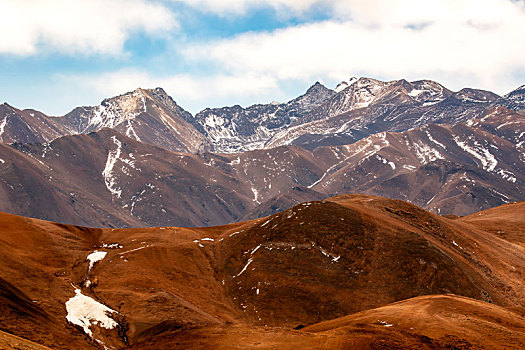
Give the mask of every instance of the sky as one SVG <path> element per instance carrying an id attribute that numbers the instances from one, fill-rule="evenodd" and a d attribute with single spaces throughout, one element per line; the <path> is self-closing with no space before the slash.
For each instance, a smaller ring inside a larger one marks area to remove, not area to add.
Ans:
<path id="1" fill-rule="evenodd" d="M 384 80 L 405 79 L 409 80 L 432 79 L 453 90 L 469 87 L 485 89 L 504 95 L 525 83 L 525 0 L 181 0 L 0 0 L 0 100 L 19 108 L 33 108 L 50 115 L 63 115 L 77 106 L 98 104 L 105 98 L 141 88 L 162 87 L 184 108 L 194 114 L 207 107 L 219 107 L 237 104 L 244 106 L 275 101 L 284 102 L 301 94 L 317 81 L 331 88 L 353 76 L 363 76 Z"/>

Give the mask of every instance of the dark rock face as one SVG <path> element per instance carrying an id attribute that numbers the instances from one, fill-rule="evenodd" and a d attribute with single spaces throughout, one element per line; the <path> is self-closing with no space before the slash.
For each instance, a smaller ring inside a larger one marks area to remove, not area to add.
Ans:
<path id="1" fill-rule="evenodd" d="M 264 148 L 267 141 L 278 132 L 284 130 L 294 122 L 302 119 L 303 116 L 319 105 L 327 101 L 335 93 L 318 82 L 307 90 L 305 94 L 285 103 L 258 104 L 245 108 L 238 106 L 209 109 L 205 109 L 196 115 L 194 125 L 201 130 L 205 130 L 204 133 L 211 142 L 213 151 L 228 153 Z"/>
<path id="2" fill-rule="evenodd" d="M 495 101 L 492 105 L 502 106 L 515 111 L 525 110 L 525 85 L 522 86 L 507 94 L 502 98 Z"/>

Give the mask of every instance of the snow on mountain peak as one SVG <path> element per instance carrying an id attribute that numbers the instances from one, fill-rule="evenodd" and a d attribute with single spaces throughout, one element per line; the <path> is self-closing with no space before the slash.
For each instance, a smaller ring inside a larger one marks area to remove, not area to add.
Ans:
<path id="1" fill-rule="evenodd" d="M 352 77 L 347 81 L 343 81 L 338 84 L 334 90 L 337 93 L 344 90 L 345 89 L 357 81 L 358 81 L 358 78 L 354 77 Z"/>
<path id="2" fill-rule="evenodd" d="M 505 98 L 514 99 L 518 96 L 520 96 L 522 99 L 525 92 L 525 85 L 523 85 L 514 90 L 504 96 Z"/>

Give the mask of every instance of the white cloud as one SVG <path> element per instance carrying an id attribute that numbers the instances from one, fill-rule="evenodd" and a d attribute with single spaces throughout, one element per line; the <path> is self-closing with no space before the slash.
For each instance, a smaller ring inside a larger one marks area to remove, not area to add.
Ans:
<path id="1" fill-rule="evenodd" d="M 181 2 L 204 11 L 211 12 L 221 15 L 229 15 L 233 14 L 240 15 L 245 13 L 249 10 L 255 8 L 270 7 L 278 10 L 293 11 L 296 15 L 310 8 L 314 4 L 322 2 L 319 0 L 172 0 L 175 2 Z"/>
<path id="2" fill-rule="evenodd" d="M 454 90 L 469 86 L 505 93 L 524 83 L 525 69 L 525 7 L 523 1 L 497 0 L 345 0 L 306 1 L 278 0 L 181 0 L 192 5 L 222 14 L 234 13 L 239 16 L 255 7 L 270 6 L 280 11 L 294 13 L 306 11 L 319 2 L 333 17 L 323 22 L 309 23 L 271 31 L 246 33 L 230 38 L 197 43 L 174 44 L 176 54 L 171 57 L 156 57 L 151 62 L 163 65 L 174 60 L 187 70 L 171 76 L 149 73 L 147 67 L 124 69 L 97 75 L 62 76 L 58 84 L 84 93 L 96 104 L 102 98 L 119 94 L 141 87 L 162 87 L 184 107 L 196 112 L 203 107 L 238 103 L 245 104 L 290 98 L 300 93 L 316 80 L 333 85 L 353 75 L 362 75 L 382 79 L 433 79 Z M 60 4 L 60 14 L 49 13 L 41 6 L 31 10 L 29 4 L 40 4 L 44 1 L 0 1 L 0 34 L 0 48 L 0 52 L 26 54 L 38 52 L 39 45 L 49 45 L 66 52 L 88 52 L 120 53 L 124 42 L 133 31 L 141 30 L 154 36 L 175 25 L 174 15 L 161 5 L 143 0 L 113 0 L 110 5 L 100 0 L 84 0 L 70 1 L 48 0 L 46 4 Z M 14 10 L 26 15 L 27 21 L 20 21 Z M 203 66 L 211 75 L 205 76 L 200 70 Z"/>
<path id="3" fill-rule="evenodd" d="M 74 53 L 95 54 L 93 53 L 116 54 L 121 53 L 125 42 L 133 31 L 141 31 L 151 35 L 158 35 L 177 26 L 177 22 L 173 14 L 163 5 L 143 0 L 29 0 L 1 0 L 0 5 L 0 53 L 20 55 L 29 55 L 38 53 L 40 48 L 49 48 L 70 54 Z"/>
<path id="4" fill-rule="evenodd" d="M 262 33 L 247 33 L 228 39 L 191 46 L 184 51 L 187 60 L 210 61 L 224 71 L 239 76 L 247 73 L 274 77 L 277 81 L 289 79 L 309 80 L 319 77 L 343 78 L 356 72 L 384 78 L 431 78 L 440 80 L 454 88 L 470 85 L 493 89 L 502 92 L 515 86 L 516 82 L 507 79 L 513 71 L 525 69 L 525 14 L 522 3 L 505 0 L 403 0 L 399 1 L 369 0 L 335 1 L 331 4 L 338 18 L 320 23 L 313 23 Z"/>

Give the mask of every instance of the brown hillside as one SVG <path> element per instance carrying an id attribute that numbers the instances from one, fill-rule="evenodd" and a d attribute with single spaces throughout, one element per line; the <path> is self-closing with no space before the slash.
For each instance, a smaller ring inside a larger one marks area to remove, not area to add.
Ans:
<path id="1" fill-rule="evenodd" d="M 208 348 L 220 343 L 225 349 L 259 343 L 262 348 L 311 347 L 345 348 L 353 345 L 368 348 L 395 346 L 438 348 L 450 345 L 479 348 L 481 336 L 501 327 L 502 336 L 489 336 L 496 346 L 515 346 L 517 340 L 525 340 L 522 320 L 507 314 L 503 307 L 518 310 L 525 306 L 522 271 L 525 267 L 524 247 L 497 236 L 483 225 L 475 225 L 469 217 L 452 220 L 432 214 L 405 202 L 360 195 L 346 195 L 319 202 L 308 202 L 267 218 L 211 228 L 90 229 L 1 214 L 0 247 L 4 253 L 0 257 L 0 330 L 54 348 L 127 347 L 168 349 L 180 342 L 180 346 Z M 90 319 L 84 327 L 67 322 L 67 304 L 76 298 L 111 310 L 96 317 L 107 317 L 106 323 Z M 407 319 L 403 330 L 378 324 L 374 312 L 389 318 L 382 321 L 400 324 Z M 451 293 L 471 298 L 435 297 L 409 299 L 420 296 Z M 465 323 L 458 314 L 469 315 L 479 313 L 476 324 Z M 427 311 L 416 314 L 412 325 L 404 315 L 411 315 L 419 308 Z M 404 300 L 408 301 L 390 305 L 390 315 L 381 307 Z M 332 326 L 320 323 L 343 317 Z M 515 235 L 524 234 L 517 222 Z M 99 254 L 91 265 L 87 258 Z M 292 330 L 307 326 L 306 331 Z M 422 325 L 431 322 L 428 330 Z"/>
<path id="2" fill-rule="evenodd" d="M 525 319 L 520 316 L 501 307 L 467 298 L 453 295 L 433 295 L 419 297 L 317 324 L 300 330 L 240 325 L 220 325 L 194 329 L 180 329 L 168 331 L 153 338 L 144 341 L 133 348 L 140 349 L 178 348 L 185 349 L 237 349 L 241 347 L 247 349 L 415 349 L 521 349 L 524 339 Z"/>

